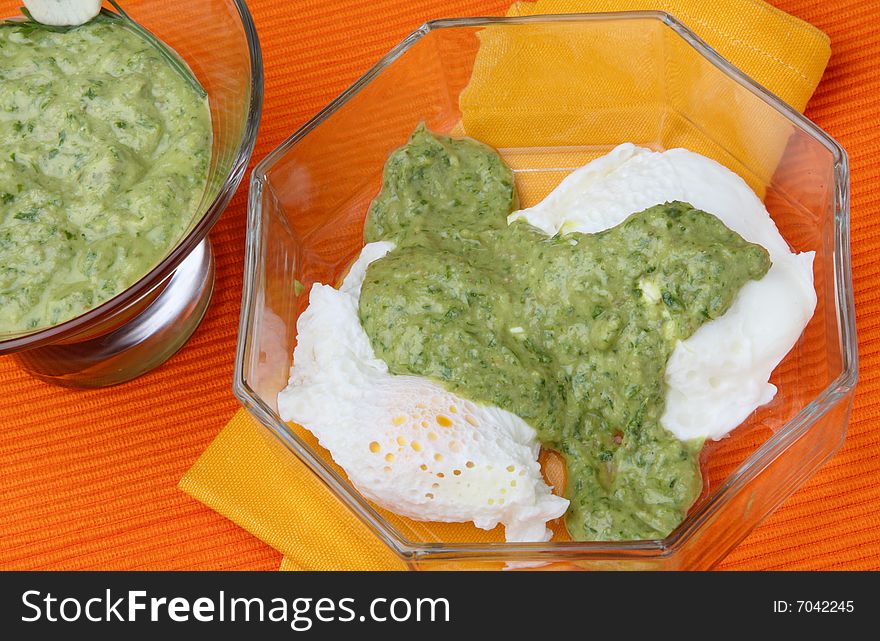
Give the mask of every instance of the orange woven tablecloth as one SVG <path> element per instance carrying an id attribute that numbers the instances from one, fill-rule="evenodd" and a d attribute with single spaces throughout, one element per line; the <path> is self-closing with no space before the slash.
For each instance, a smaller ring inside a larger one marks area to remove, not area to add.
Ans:
<path id="1" fill-rule="evenodd" d="M 0 359 L 0 569 L 277 569 L 280 554 L 177 489 L 177 482 L 238 407 L 230 389 L 240 294 L 246 199 L 243 186 L 211 235 L 218 260 L 217 288 L 207 318 L 188 345 L 160 369 L 131 384 L 103 391 L 73 392 L 28 379 L 9 359 Z M 841 452 L 744 542 L 720 566 L 726 569 L 880 569 L 880 432 L 874 429 L 880 410 L 880 267 L 872 256 L 880 247 L 880 96 L 880 0 L 775 0 L 771 3 L 829 33 L 833 52 L 826 74 L 805 113 L 846 147 L 852 166 L 853 264 L 860 343 L 861 378 L 847 441 Z M 262 157 L 350 83 L 402 37 L 426 19 L 447 16 L 504 14 L 511 1 L 420 0 L 404 3 L 388 0 L 306 1 L 295 4 L 250 0 L 267 64 L 265 106 L 254 159 Z M 0 15 L 11 15 L 20 2 L 0 0 Z"/>

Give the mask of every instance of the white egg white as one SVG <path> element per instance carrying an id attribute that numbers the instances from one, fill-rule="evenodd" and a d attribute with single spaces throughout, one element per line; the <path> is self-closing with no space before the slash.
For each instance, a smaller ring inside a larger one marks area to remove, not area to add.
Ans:
<path id="1" fill-rule="evenodd" d="M 310 292 L 310 304 L 297 321 L 297 342 L 289 385 L 277 396 L 281 419 L 295 422 L 312 431 L 365 497 L 398 514 L 420 520 L 446 522 L 473 522 L 478 527 L 489 530 L 502 523 L 508 541 L 545 541 L 551 537 L 545 522 L 565 514 L 569 501 L 553 494 L 541 475 L 537 459 L 540 447 L 534 429 L 519 417 L 498 407 L 485 406 L 460 398 L 425 377 L 391 375 L 385 362 L 376 358 L 357 313 L 360 290 L 367 267 L 394 247 L 388 242 L 367 244 L 339 289 L 315 283 Z"/>
<path id="2" fill-rule="evenodd" d="M 728 227 L 747 240 L 767 248 L 773 265 L 763 280 L 747 282 L 724 315 L 701 326 L 691 337 L 678 343 L 666 365 L 667 396 L 662 425 L 682 440 L 697 438 L 720 439 L 777 394 L 775 386 L 769 383 L 770 374 L 797 342 L 817 306 L 812 267 L 814 252 L 792 253 L 761 201 L 739 176 L 711 159 L 684 149 L 655 152 L 626 143 L 570 174 L 537 206 L 512 213 L 508 221 L 524 219 L 549 235 L 578 231 L 591 234 L 617 225 L 630 215 L 660 203 L 679 200 L 716 216 Z"/>

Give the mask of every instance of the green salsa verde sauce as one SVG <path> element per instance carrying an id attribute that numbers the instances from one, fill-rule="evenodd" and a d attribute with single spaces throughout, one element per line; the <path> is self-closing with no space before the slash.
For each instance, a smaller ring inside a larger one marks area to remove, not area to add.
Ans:
<path id="1" fill-rule="evenodd" d="M 571 233 L 550 237 L 524 222 L 506 223 L 517 202 L 512 174 L 495 151 L 475 140 L 436 136 L 420 126 L 407 143 L 387 160 L 381 191 L 370 207 L 365 229 L 365 241 L 389 240 L 397 247 L 368 268 L 359 303 L 359 317 L 376 353 L 394 373 L 427 376 L 468 399 L 501 407 L 518 415 L 535 428 L 541 443 L 562 453 L 567 465 L 567 529 L 576 540 L 638 540 L 665 537 L 680 523 L 702 488 L 698 457 L 703 441 L 682 442 L 659 424 L 664 408 L 666 363 L 677 342 L 690 336 L 700 325 L 723 314 L 746 281 L 762 278 L 771 266 L 765 249 L 747 242 L 712 215 L 681 202 L 664 203 L 632 215 L 616 227 L 596 234 Z"/>
<path id="2" fill-rule="evenodd" d="M 0 333 L 27 331 L 68 320 L 116 295 L 151 270 L 191 226 L 205 189 L 211 153 L 212 135 L 208 103 L 145 39 L 119 21 L 96 20 L 62 33 L 7 24 L 0 26 L 0 282 Z"/>

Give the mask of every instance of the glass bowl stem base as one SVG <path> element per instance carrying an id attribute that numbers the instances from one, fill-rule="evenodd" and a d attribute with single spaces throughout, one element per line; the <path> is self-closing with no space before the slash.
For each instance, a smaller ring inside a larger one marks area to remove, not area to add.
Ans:
<path id="1" fill-rule="evenodd" d="M 215 276 L 215 262 L 210 240 L 206 237 L 177 268 L 148 304 L 133 317 L 106 332 L 78 336 L 63 343 L 48 345 L 16 353 L 13 357 L 23 369 L 36 378 L 61 386 L 79 388 L 99 388 L 126 382 L 146 373 L 162 364 L 182 347 L 199 325 L 205 314 L 213 292 Z"/>

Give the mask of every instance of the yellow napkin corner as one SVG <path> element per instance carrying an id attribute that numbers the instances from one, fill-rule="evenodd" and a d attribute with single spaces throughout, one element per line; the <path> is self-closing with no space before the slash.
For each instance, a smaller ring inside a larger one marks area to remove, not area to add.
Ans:
<path id="1" fill-rule="evenodd" d="M 695 0 L 539 0 L 535 2 L 516 2 L 509 9 L 508 16 L 520 16 L 561 13 L 657 10 L 669 13 L 692 30 L 725 58 L 760 84 L 799 111 L 803 110 L 821 78 L 831 54 L 830 38 L 819 29 L 760 0 L 715 0 L 711 2 Z"/>
<path id="2" fill-rule="evenodd" d="M 324 570 L 406 570 L 404 563 L 383 543 L 302 463 L 280 445 L 270 441 L 265 430 L 244 409 L 240 409 L 180 481 L 179 488 L 247 530 L 286 555 L 281 569 Z"/>
<path id="3" fill-rule="evenodd" d="M 228 518 L 284 554 L 281 570 L 405 570 L 406 564 L 372 534 L 310 470 L 280 446 L 267 439 L 265 431 L 243 409 L 238 412 L 180 481 L 179 488 Z M 525 15 L 660 9 L 678 18 L 736 66 L 798 110 L 802 110 L 818 84 L 830 55 L 829 38 L 818 29 L 759 0 L 718 0 L 709 4 L 694 0 L 643 1 L 631 0 L 540 0 L 536 2 L 516 2 L 507 15 Z"/>

